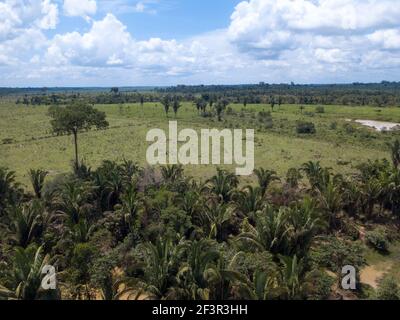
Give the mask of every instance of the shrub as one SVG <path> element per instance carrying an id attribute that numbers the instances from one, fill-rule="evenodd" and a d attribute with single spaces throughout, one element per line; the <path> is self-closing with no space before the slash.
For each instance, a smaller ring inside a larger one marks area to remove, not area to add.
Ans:
<path id="1" fill-rule="evenodd" d="M 385 277 L 380 281 L 379 286 L 377 290 L 377 299 L 380 300 L 400 300 L 400 290 L 399 286 L 393 277 Z"/>
<path id="2" fill-rule="evenodd" d="M 314 270 L 309 273 L 308 278 L 307 276 L 309 285 L 307 287 L 307 295 L 309 300 L 326 300 L 330 297 L 332 287 L 335 283 L 335 279 L 329 275 L 328 275 L 326 271 L 322 270 Z"/>
<path id="3" fill-rule="evenodd" d="M 229 115 L 236 115 L 236 112 L 230 107 L 228 107 L 226 111 L 226 114 Z"/>
<path id="4" fill-rule="evenodd" d="M 286 181 L 289 185 L 290 187 L 295 188 L 297 187 L 300 179 L 302 178 L 301 171 L 295 168 L 290 168 L 287 172 L 286 177 Z"/>
<path id="5" fill-rule="evenodd" d="M 338 122 L 335 121 L 331 122 L 329 128 L 332 130 L 336 130 L 337 128 L 337 123 Z"/>
<path id="6" fill-rule="evenodd" d="M 323 106 L 317 106 L 315 110 L 315 112 L 320 114 L 325 113 L 325 110 Z"/>
<path id="7" fill-rule="evenodd" d="M 386 230 L 382 228 L 376 228 L 375 230 L 367 232 L 366 235 L 367 244 L 376 250 L 382 252 L 387 252 L 390 244 L 386 232 Z"/>
<path id="8" fill-rule="evenodd" d="M 298 134 L 314 134 L 316 133 L 316 129 L 314 123 L 310 122 L 305 122 L 301 121 L 297 123 L 297 125 L 296 130 Z"/>
<path id="9" fill-rule="evenodd" d="M 343 125 L 343 128 L 347 134 L 353 134 L 356 130 L 353 125 L 352 125 L 348 123 L 347 123 Z"/>
<path id="10" fill-rule="evenodd" d="M 333 235 L 325 238 L 321 238 L 321 243 L 311 250 L 311 254 L 310 257 L 314 268 L 327 268 L 331 271 L 337 273 L 337 274 L 341 272 L 343 266 L 347 265 L 351 265 L 358 269 L 362 267 L 366 262 L 364 256 L 364 246 L 359 242 L 348 241 L 336 238 Z"/>

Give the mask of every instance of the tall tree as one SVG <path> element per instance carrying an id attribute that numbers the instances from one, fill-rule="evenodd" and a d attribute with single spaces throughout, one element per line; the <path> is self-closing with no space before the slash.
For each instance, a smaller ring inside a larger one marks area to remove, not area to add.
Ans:
<path id="1" fill-rule="evenodd" d="M 274 111 L 274 109 L 276 102 L 275 104 L 275 100 L 274 96 L 270 96 L 270 102 L 271 110 Z"/>
<path id="2" fill-rule="evenodd" d="M 78 133 L 83 130 L 87 131 L 95 127 L 98 129 L 105 129 L 110 125 L 106 120 L 106 116 L 104 112 L 100 112 L 91 106 L 86 104 L 76 104 L 72 105 L 69 105 L 65 107 L 49 107 L 49 116 L 52 118 L 51 123 L 53 132 L 57 134 L 73 134 L 74 138 L 75 154 L 75 166 L 79 168 L 78 147 Z"/>
<path id="3" fill-rule="evenodd" d="M 161 99 L 161 103 L 164 107 L 165 112 L 167 117 L 168 117 L 168 115 L 171 103 L 171 100 L 169 96 L 165 96 Z"/>
<path id="4" fill-rule="evenodd" d="M 172 105 L 175 116 L 175 118 L 177 117 L 177 113 L 180 108 L 181 108 L 181 104 L 178 97 L 175 97 L 173 103 L 173 105 Z"/>
<path id="5" fill-rule="evenodd" d="M 217 113 L 218 121 L 222 121 L 222 115 L 229 103 L 226 99 L 219 99 L 215 105 L 215 109 Z"/>

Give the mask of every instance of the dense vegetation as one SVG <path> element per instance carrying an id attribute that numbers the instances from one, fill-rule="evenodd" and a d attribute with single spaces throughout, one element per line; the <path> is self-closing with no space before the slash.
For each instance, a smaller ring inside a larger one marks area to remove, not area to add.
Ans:
<path id="1" fill-rule="evenodd" d="M 220 168 L 213 177 L 203 182 L 186 177 L 181 166 L 169 166 L 158 169 L 141 168 L 131 161 L 116 162 L 106 161 L 95 171 L 81 162 L 71 173 L 47 180 L 47 171 L 31 169 L 30 174 L 33 192 L 25 192 L 15 180 L 15 173 L 4 168 L 0 168 L 0 256 L 2 265 L 0 276 L 0 296 L 4 298 L 31 299 L 117 299 L 121 298 L 152 299 L 322 299 L 343 297 L 339 284 L 342 265 L 351 264 L 359 270 L 365 263 L 365 244 L 384 251 L 388 249 L 387 243 L 396 240 L 397 226 L 400 216 L 400 149 L 398 141 L 391 146 L 392 161 L 385 160 L 365 163 L 359 166 L 357 174 L 350 176 L 335 174 L 317 162 L 308 162 L 297 168 L 290 169 L 285 177 L 278 177 L 274 171 L 259 168 L 255 172 L 258 184 L 240 187 L 238 177 Z M 353 297 L 399 298 L 397 282 L 389 278 L 383 281 L 376 294 L 358 283 Z M 58 268 L 58 291 L 43 291 L 40 286 L 41 266 L 50 263 Z"/>

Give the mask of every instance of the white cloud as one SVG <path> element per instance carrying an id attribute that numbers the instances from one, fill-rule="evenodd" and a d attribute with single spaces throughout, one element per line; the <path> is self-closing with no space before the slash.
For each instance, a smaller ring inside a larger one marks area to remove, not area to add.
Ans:
<path id="1" fill-rule="evenodd" d="M 57 4 L 50 0 L 30 0 L 26 1 L 20 0 L 7 0 L 0 2 L 0 42 L 17 36 L 26 29 L 31 28 L 35 28 L 44 30 L 49 29 L 54 29 L 58 22 L 58 8 Z"/>
<path id="2" fill-rule="evenodd" d="M 94 21 L 89 31 L 85 33 L 73 32 L 56 35 L 49 45 L 46 54 L 46 60 L 48 65 L 72 65 L 101 68 L 116 67 L 116 66 L 129 69 L 136 68 L 141 70 L 145 73 L 160 73 L 174 70 L 174 74 L 178 74 L 177 70 L 183 70 L 190 72 L 190 65 L 196 61 L 195 56 L 196 52 L 191 48 L 179 43 L 174 40 L 163 40 L 159 38 L 154 38 L 144 41 L 136 41 L 127 30 L 126 26 L 112 14 L 107 14 L 102 20 Z"/>
<path id="3" fill-rule="evenodd" d="M 255 60 L 264 61 L 280 61 L 292 66 L 292 70 L 298 70 L 298 66 L 306 67 L 309 72 L 313 70 L 342 73 L 344 77 L 348 76 L 350 71 L 359 72 L 362 67 L 365 74 L 368 72 L 368 65 L 362 62 L 368 61 L 371 66 L 383 65 L 374 59 L 387 59 L 385 65 L 391 64 L 393 68 L 400 68 L 394 53 L 383 52 L 387 50 L 400 49 L 400 2 L 391 0 L 251 0 L 243 1 L 237 5 L 231 17 L 231 22 L 228 28 L 228 36 L 231 42 L 243 53 L 251 55 Z M 298 77 L 303 76 L 300 68 Z"/>
<path id="4" fill-rule="evenodd" d="M 107 62 L 112 56 L 114 61 L 118 59 L 122 63 L 126 61 L 127 57 L 132 49 L 130 46 L 132 39 L 125 26 L 112 14 L 107 14 L 103 20 L 93 22 L 90 30 L 86 33 L 73 32 L 69 33 L 56 35 L 52 41 L 47 51 L 47 58 L 50 63 L 59 64 L 69 63 L 78 65 L 97 66 L 107 65 Z"/>
<path id="5" fill-rule="evenodd" d="M 0 3 L 0 71 L 5 75 L 2 81 L 27 79 L 27 75 L 37 83 L 46 83 L 46 78 L 51 83 L 61 85 L 153 84 L 201 83 L 287 82 L 325 82 L 398 80 L 400 66 L 400 0 L 253 0 L 243 1 L 235 8 L 226 28 L 203 34 L 193 36 L 185 40 L 163 39 L 156 37 L 138 41 L 140 29 L 130 31 L 113 13 L 151 12 L 158 0 L 129 1 L 125 0 L 99 1 L 99 13 L 104 12 L 104 3 L 112 3 L 109 12 L 100 19 L 89 19 L 90 26 L 80 30 L 59 33 L 50 38 L 46 30 L 55 27 L 58 21 L 58 8 L 55 0 L 5 0 Z M 66 15 L 87 17 L 96 13 L 96 0 L 71 0 L 64 2 L 64 11 Z M 121 4 L 121 11 L 115 10 L 116 4 Z"/>
<path id="6" fill-rule="evenodd" d="M 376 45 L 380 46 L 384 49 L 392 50 L 393 49 L 397 50 L 400 49 L 400 29 L 386 29 L 384 30 L 380 30 L 373 33 L 368 36 L 369 39 Z"/>
<path id="7" fill-rule="evenodd" d="M 96 0 L 64 0 L 63 8 L 64 12 L 67 16 L 78 16 L 85 17 L 96 14 L 97 9 L 97 5 Z"/>

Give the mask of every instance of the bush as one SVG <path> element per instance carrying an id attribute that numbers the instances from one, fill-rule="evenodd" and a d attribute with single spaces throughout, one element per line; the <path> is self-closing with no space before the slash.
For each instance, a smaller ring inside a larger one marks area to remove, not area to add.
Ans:
<path id="1" fill-rule="evenodd" d="M 229 115 L 236 115 L 236 112 L 230 107 L 228 107 L 226 111 L 226 114 Z"/>
<path id="2" fill-rule="evenodd" d="M 323 106 L 317 106 L 315 110 L 315 112 L 320 114 L 325 113 L 325 110 Z"/>
<path id="3" fill-rule="evenodd" d="M 301 121 L 297 123 L 296 132 L 299 134 L 314 134 L 316 133 L 316 129 L 314 123 L 310 122 L 305 122 Z"/>
<path id="4" fill-rule="evenodd" d="M 332 130 L 336 130 L 337 128 L 337 123 L 338 122 L 335 121 L 331 122 L 329 128 Z"/>
<path id="5" fill-rule="evenodd" d="M 299 180 L 302 179 L 301 171 L 295 168 L 290 168 L 287 172 L 286 177 L 286 181 L 289 185 L 289 186 L 293 188 L 297 188 L 298 186 Z"/>
<path id="6" fill-rule="evenodd" d="M 380 300 L 400 300 L 400 290 L 399 286 L 393 277 L 385 277 L 380 281 L 379 286 L 377 290 L 377 299 Z"/>
<path id="7" fill-rule="evenodd" d="M 309 273 L 308 278 L 308 282 L 309 284 L 306 289 L 308 298 L 310 300 L 327 300 L 330 296 L 332 287 L 335 283 L 335 279 L 329 275 L 328 275 L 326 271 L 322 270 L 314 270 Z"/>
<path id="8" fill-rule="evenodd" d="M 355 133 L 356 130 L 353 125 L 352 125 L 348 123 L 347 123 L 343 125 L 343 128 L 347 134 L 351 134 Z"/>
<path id="9" fill-rule="evenodd" d="M 376 250 L 382 252 L 387 252 L 390 244 L 386 232 L 386 230 L 382 228 L 378 228 L 374 230 L 366 233 L 366 236 L 367 244 Z"/>

